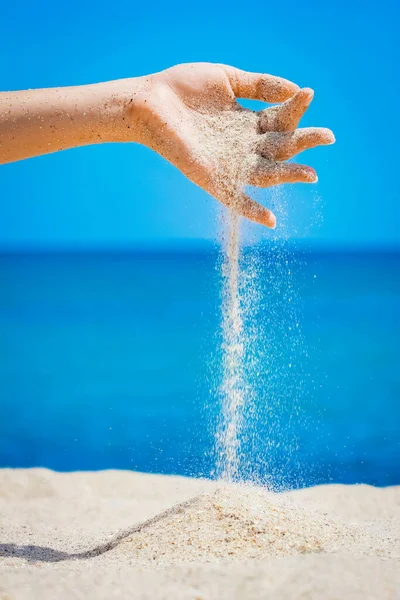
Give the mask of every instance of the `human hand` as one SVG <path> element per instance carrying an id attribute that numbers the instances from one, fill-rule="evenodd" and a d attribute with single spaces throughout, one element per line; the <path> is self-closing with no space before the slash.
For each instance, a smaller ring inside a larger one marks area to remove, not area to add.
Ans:
<path id="1" fill-rule="evenodd" d="M 179 168 L 191 180 L 242 216 L 271 227 L 275 227 L 275 217 L 271 212 L 250 198 L 243 190 L 246 184 L 263 187 L 286 183 L 304 182 L 311 183 L 317 180 L 315 171 L 307 166 L 283 162 L 307 148 L 335 142 L 331 130 L 320 128 L 296 129 L 313 96 L 312 89 L 302 89 L 287 80 L 272 76 L 245 72 L 225 65 L 195 63 L 176 66 L 150 76 L 75 87 L 43 89 L 0 93 L 0 164 L 74 147 L 105 142 L 136 141 L 149 146 Z M 244 109 L 235 100 L 243 97 L 281 104 L 258 112 Z"/>
<path id="2" fill-rule="evenodd" d="M 196 63 L 176 66 L 148 77 L 140 92 L 126 105 L 129 117 L 138 125 L 135 129 L 136 140 L 152 148 L 180 169 L 188 178 L 244 217 L 271 227 L 275 226 L 276 219 L 272 212 L 251 199 L 242 189 L 247 184 L 264 188 L 283 183 L 313 183 L 318 180 L 315 171 L 310 167 L 284 161 L 309 148 L 335 142 L 334 134 L 327 128 L 311 128 L 297 129 L 300 120 L 313 98 L 313 91 L 308 88 L 302 89 L 287 80 L 272 76 L 245 72 L 229 66 L 204 63 Z M 236 98 L 249 98 L 272 103 L 285 102 L 258 112 L 245 109 L 237 103 Z M 124 141 L 129 141 L 131 134 L 126 130 Z"/>

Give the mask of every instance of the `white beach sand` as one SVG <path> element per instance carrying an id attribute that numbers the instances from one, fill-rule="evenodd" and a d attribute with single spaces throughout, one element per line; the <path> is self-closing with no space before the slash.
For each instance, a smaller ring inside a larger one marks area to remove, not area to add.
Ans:
<path id="1" fill-rule="evenodd" d="M 221 487 L 214 482 L 156 475 L 111 471 L 61 474 L 42 469 L 0 469 L 0 600 L 129 599 L 278 599 L 400 599 L 400 487 L 381 489 L 364 486 L 329 485 L 277 495 L 259 489 L 236 486 Z"/>

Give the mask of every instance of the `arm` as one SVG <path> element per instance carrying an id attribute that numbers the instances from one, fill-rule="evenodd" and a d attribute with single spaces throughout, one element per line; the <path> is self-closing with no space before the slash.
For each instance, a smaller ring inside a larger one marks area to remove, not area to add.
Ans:
<path id="1" fill-rule="evenodd" d="M 313 91 L 307 88 L 301 90 L 293 82 L 269 75 L 245 72 L 229 66 L 204 63 L 177 66 L 149 76 L 78 87 L 0 93 L 0 164 L 74 147 L 105 142 L 139 142 L 153 149 L 180 169 L 188 178 L 244 217 L 271 227 L 275 226 L 275 216 L 243 192 L 245 184 L 263 187 L 285 183 L 314 183 L 318 178 L 311 167 L 285 161 L 306 149 L 335 142 L 332 132 L 324 128 L 297 129 L 300 120 L 313 98 Z M 236 98 L 247 98 L 282 104 L 258 112 L 241 108 Z"/>
<path id="2" fill-rule="evenodd" d="M 104 142 L 119 141 L 118 134 L 121 129 L 121 117 L 126 99 L 122 81 L 74 87 L 54 88 L 0 93 L 0 163 L 6 163 L 70 148 Z M 129 80 L 130 95 L 133 99 L 142 87 L 142 79 Z M 137 129 L 132 119 L 132 140 Z"/>

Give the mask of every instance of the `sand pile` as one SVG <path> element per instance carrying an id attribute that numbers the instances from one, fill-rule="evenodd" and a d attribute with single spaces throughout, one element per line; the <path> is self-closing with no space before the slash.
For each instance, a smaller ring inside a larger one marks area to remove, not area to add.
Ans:
<path id="1" fill-rule="evenodd" d="M 56 473 L 42 469 L 23 470 L 0 470 L 0 598 L 10 600 L 121 600 L 132 597 L 147 600 L 182 600 L 199 598 L 210 600 L 294 600 L 336 600 L 340 598 L 384 600 L 394 599 L 400 586 L 399 543 L 400 487 L 381 489 L 365 486 L 328 485 L 281 494 L 273 494 L 258 488 L 243 488 L 238 485 L 216 486 L 216 482 L 127 472 Z"/>
<path id="2" fill-rule="evenodd" d="M 204 494 L 178 506 L 139 526 L 137 531 L 121 540 L 113 551 L 132 556 L 132 564 L 143 566 L 164 566 L 181 563 L 259 559 L 309 553 L 343 553 L 355 556 L 377 556 L 383 558 L 394 558 L 400 556 L 399 544 L 393 540 L 384 527 L 378 528 L 365 524 L 351 524 L 328 518 L 318 511 L 299 506 L 293 499 L 266 492 L 257 488 L 230 485 L 219 488 L 214 494 Z"/>

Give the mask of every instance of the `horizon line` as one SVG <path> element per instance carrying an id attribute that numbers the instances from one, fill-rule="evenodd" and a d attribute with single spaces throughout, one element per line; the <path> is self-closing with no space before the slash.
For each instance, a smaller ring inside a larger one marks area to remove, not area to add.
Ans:
<path id="1" fill-rule="evenodd" d="M 96 254 L 100 255 L 159 254 L 191 254 L 220 252 L 222 244 L 218 242 L 203 241 L 199 243 L 172 243 L 119 245 L 30 245 L 0 246 L 0 255 L 61 255 Z M 254 248 L 261 252 L 276 248 L 288 247 L 291 252 L 329 254 L 400 254 L 400 245 L 380 245 L 348 244 L 338 245 L 304 242 L 297 239 L 292 240 L 279 240 L 243 245 L 243 251 Z"/>

